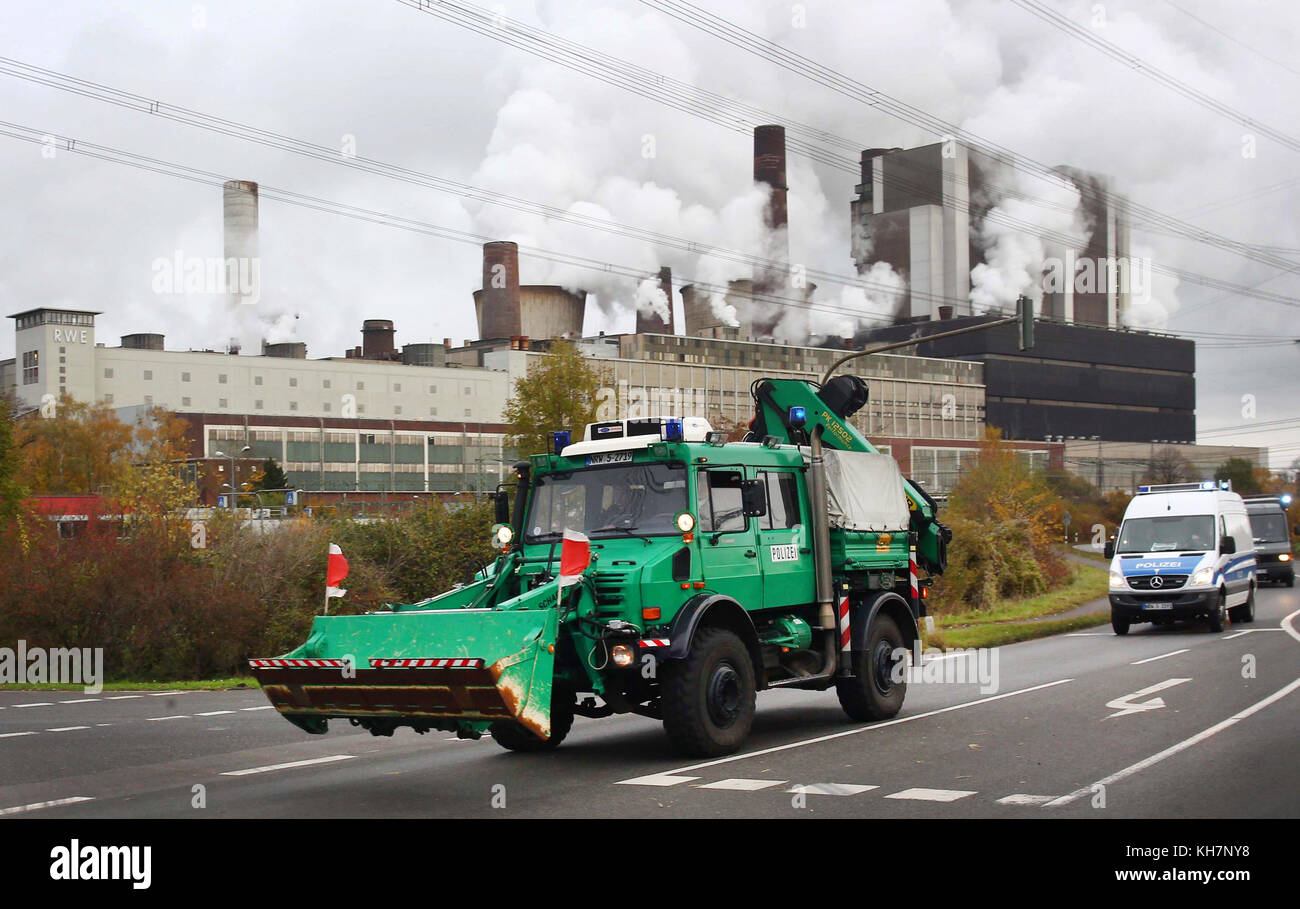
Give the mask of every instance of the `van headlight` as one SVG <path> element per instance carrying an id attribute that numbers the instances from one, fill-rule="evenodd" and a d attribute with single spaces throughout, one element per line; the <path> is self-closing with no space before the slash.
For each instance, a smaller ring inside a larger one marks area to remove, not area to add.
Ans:
<path id="1" fill-rule="evenodd" d="M 1291 560 L 1291 554 L 1287 553 L 1283 553 L 1278 556 L 1279 561 L 1283 562 L 1287 562 Z"/>
<path id="2" fill-rule="evenodd" d="M 1214 569 L 1208 566 L 1199 569 L 1194 572 L 1191 577 L 1190 582 L 1191 586 L 1209 586 L 1213 581 Z"/>
<path id="3" fill-rule="evenodd" d="M 1111 589 L 1122 589 L 1128 587 L 1123 575 L 1119 570 L 1111 569 L 1109 573 L 1109 585 Z"/>

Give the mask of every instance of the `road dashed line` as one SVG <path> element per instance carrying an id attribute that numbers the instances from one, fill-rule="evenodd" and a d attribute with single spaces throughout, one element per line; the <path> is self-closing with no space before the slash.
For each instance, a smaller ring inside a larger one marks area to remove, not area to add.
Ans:
<path id="1" fill-rule="evenodd" d="M 847 784 L 841 783 L 813 783 L 793 786 L 785 791 L 789 793 L 817 795 L 849 796 L 880 788 L 874 785 Z"/>
<path id="2" fill-rule="evenodd" d="M 1181 654 L 1190 652 L 1190 647 L 1181 649 L 1140 660 L 1131 662 L 1130 665 L 1141 665 Z"/>
<path id="3" fill-rule="evenodd" d="M 768 780 L 737 778 L 730 778 L 699 786 L 695 788 L 708 789 L 742 791 L 755 791 L 785 784 L 786 780 Z"/>
<path id="4" fill-rule="evenodd" d="M 61 727 L 49 728 L 44 731 L 48 732 L 63 732 L 83 730 L 92 728 L 88 726 L 80 725 L 78 726 Z"/>
<path id="5" fill-rule="evenodd" d="M 272 765 L 268 765 L 240 770 L 223 772 L 222 776 L 242 776 L 321 764 L 330 763 L 352 759 L 356 755 L 335 755 L 318 758 L 302 760 Z"/>
<path id="6" fill-rule="evenodd" d="M 0 816 L 12 815 L 41 809 L 78 803 L 93 800 L 93 797 L 78 796 L 53 800 L 14 807 L 0 809 Z"/>
<path id="7" fill-rule="evenodd" d="M 977 794 L 978 791 L 935 789 L 920 787 L 914 787 L 883 796 L 888 799 L 951 802 Z"/>

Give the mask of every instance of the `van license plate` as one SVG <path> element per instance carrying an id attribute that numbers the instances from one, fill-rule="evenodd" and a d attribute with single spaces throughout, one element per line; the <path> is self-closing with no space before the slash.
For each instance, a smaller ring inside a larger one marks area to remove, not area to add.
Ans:
<path id="1" fill-rule="evenodd" d="M 1148 611 L 1155 610 L 1172 610 L 1172 603 L 1143 603 L 1143 609 Z"/>

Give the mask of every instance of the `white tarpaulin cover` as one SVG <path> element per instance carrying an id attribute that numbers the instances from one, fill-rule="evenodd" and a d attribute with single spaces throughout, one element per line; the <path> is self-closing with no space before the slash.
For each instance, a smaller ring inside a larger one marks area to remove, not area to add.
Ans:
<path id="1" fill-rule="evenodd" d="M 909 527 L 909 509 L 901 475 L 896 461 L 887 454 L 823 449 L 826 471 L 830 525 L 835 528 L 864 531 L 889 532 L 907 531 Z M 805 462 L 810 458 L 809 450 L 804 447 Z"/>

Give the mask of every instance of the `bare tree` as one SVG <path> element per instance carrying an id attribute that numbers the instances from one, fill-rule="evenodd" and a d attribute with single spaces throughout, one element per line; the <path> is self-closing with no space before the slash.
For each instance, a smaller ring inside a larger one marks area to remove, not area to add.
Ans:
<path id="1" fill-rule="evenodd" d="M 1153 451 L 1142 482 L 1153 484 L 1168 484 L 1184 482 L 1194 479 L 1194 468 L 1190 461 L 1175 448 L 1167 446 Z"/>

